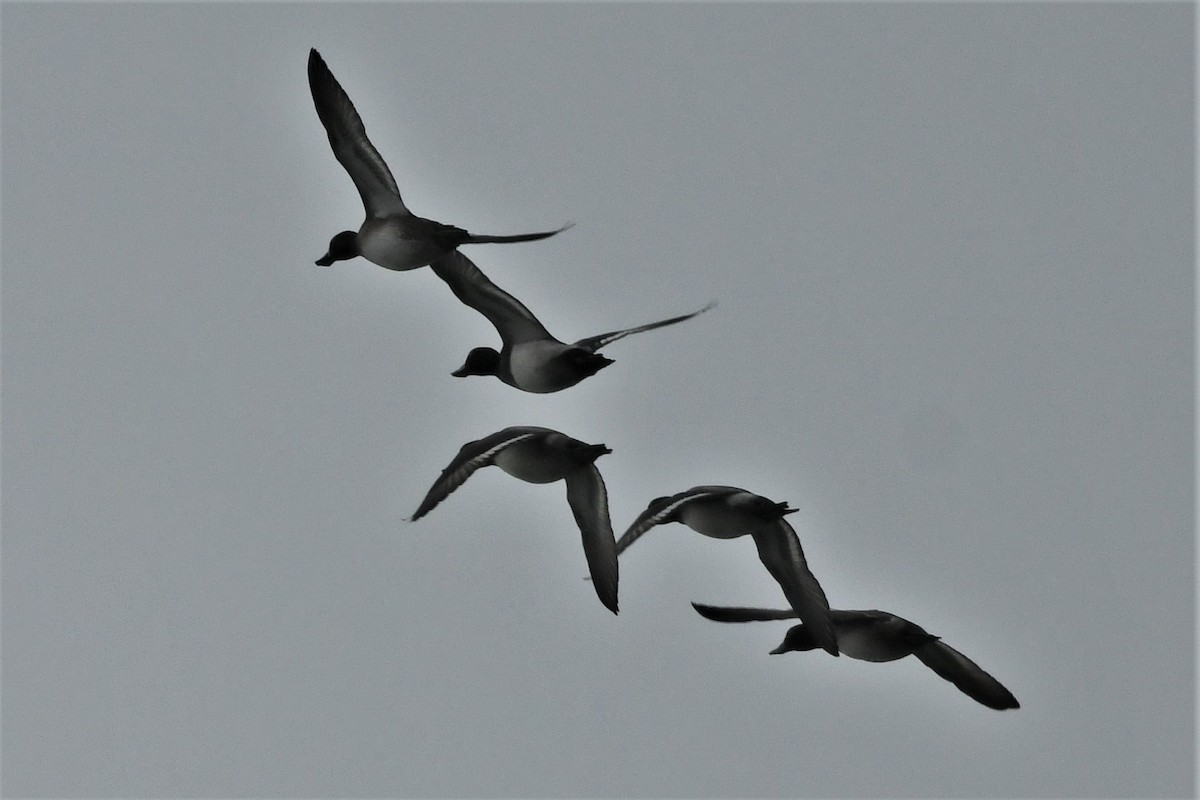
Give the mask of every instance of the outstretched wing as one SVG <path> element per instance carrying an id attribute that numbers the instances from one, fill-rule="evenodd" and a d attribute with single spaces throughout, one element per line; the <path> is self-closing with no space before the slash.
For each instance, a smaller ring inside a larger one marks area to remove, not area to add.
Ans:
<path id="1" fill-rule="evenodd" d="M 783 610 L 754 608 L 713 606 L 692 602 L 692 606 L 701 616 L 714 621 L 730 623 L 737 622 L 766 621 L 792 619 L 797 617 L 797 613 L 792 609 Z"/>
<path id="2" fill-rule="evenodd" d="M 498 453 L 517 442 L 540 435 L 543 431 L 517 427 L 503 430 L 481 439 L 465 444 L 433 485 L 409 521 L 416 521 L 429 512 L 470 477 L 477 469 L 491 464 Z"/>
<path id="3" fill-rule="evenodd" d="M 479 312 L 493 324 L 506 345 L 514 345 L 526 342 L 553 338 L 528 308 L 516 298 L 498 287 L 468 258 L 457 250 L 447 256 L 432 263 L 431 268 L 436 275 L 443 280 L 463 303 Z"/>
<path id="4" fill-rule="evenodd" d="M 937 639 L 914 649 L 914 655 L 941 677 L 949 681 L 974 700 L 992 709 L 1001 710 L 1020 708 L 1018 701 L 1001 683 L 971 660 L 958 651 Z"/>
<path id="5" fill-rule="evenodd" d="M 315 108 L 326 131 L 335 156 L 349 174 L 360 194 L 367 216 L 377 218 L 410 214 L 402 201 L 396 182 L 385 162 L 368 139 L 363 123 L 353 104 L 316 50 L 311 49 L 308 63 L 308 77 Z"/>
<path id="6" fill-rule="evenodd" d="M 814 639 L 820 646 L 835 656 L 839 654 L 837 639 L 832 623 L 828 601 L 819 583 L 808 567 L 797 535 L 792 527 L 783 518 L 752 533 L 762 562 L 780 585 L 785 595 L 800 619 L 811 632 Z"/>
<path id="7" fill-rule="evenodd" d="M 618 613 L 618 560 L 609 513 L 606 489 L 602 476 L 593 463 L 566 475 L 567 498 L 582 535 L 582 541 L 593 584 L 602 603 L 614 613 Z"/>
<path id="8" fill-rule="evenodd" d="M 647 324 L 632 328 L 609 332 L 579 340 L 573 345 L 595 352 L 610 343 L 626 336 L 683 322 L 709 310 L 715 306 L 717 302 L 713 301 L 697 311 L 684 315 Z"/>

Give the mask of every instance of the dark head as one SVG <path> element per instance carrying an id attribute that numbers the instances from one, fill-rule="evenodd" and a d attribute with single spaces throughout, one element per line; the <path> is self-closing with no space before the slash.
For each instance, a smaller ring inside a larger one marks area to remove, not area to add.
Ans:
<path id="1" fill-rule="evenodd" d="M 771 651 L 771 655 L 795 651 L 807 651 L 819 648 L 810 633 L 802 623 L 794 626 L 788 630 L 782 643 L 775 649 Z"/>
<path id="2" fill-rule="evenodd" d="M 327 253 L 314 263 L 321 266 L 331 266 L 335 261 L 353 259 L 361 254 L 356 233 L 352 231 L 344 231 L 337 234 L 331 241 Z"/>
<path id="3" fill-rule="evenodd" d="M 500 367 L 500 354 L 496 350 L 486 347 L 478 347 L 470 351 L 463 365 L 458 369 L 451 373 L 454 377 L 463 377 L 475 375 L 497 375 Z"/>

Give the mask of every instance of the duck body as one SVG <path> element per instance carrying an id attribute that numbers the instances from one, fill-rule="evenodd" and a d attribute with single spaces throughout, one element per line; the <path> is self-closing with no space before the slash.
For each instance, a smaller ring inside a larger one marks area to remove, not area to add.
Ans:
<path id="1" fill-rule="evenodd" d="M 603 355 L 549 338 L 514 344 L 506 343 L 500 352 L 486 346 L 473 349 L 462 366 L 450 374 L 458 377 L 477 375 L 497 377 L 506 384 L 530 393 L 549 394 L 573 386 L 614 362 Z"/>
<path id="2" fill-rule="evenodd" d="M 835 609 L 830 612 L 841 652 L 853 659 L 880 663 L 892 661 L 912 655 L 916 650 L 938 638 L 917 625 L 890 613 L 873 610 L 868 611 Z M 771 654 L 811 650 L 817 647 L 810 631 L 802 624 L 789 629 L 783 641 Z"/>
<path id="3" fill-rule="evenodd" d="M 600 456 L 612 452 L 604 444 L 588 444 L 549 429 L 535 429 L 531 427 L 524 430 L 537 431 L 534 435 L 516 442 L 495 453 L 493 463 L 511 476 L 530 483 L 542 484 L 564 479 L 581 468 L 591 464 Z"/>
<path id="4" fill-rule="evenodd" d="M 716 486 L 698 487 L 704 495 L 680 505 L 676 513 L 677 520 L 698 533 L 713 538 L 728 539 L 754 534 L 795 510 L 752 493 L 732 487 Z"/>
<path id="5" fill-rule="evenodd" d="M 617 544 L 620 553 L 652 526 L 672 522 L 680 522 L 695 531 L 711 538 L 730 539 L 757 533 L 797 510 L 788 507 L 788 503 L 779 503 L 737 487 L 705 484 L 674 495 L 654 499 Z"/>
<path id="6" fill-rule="evenodd" d="M 892 661 L 912 655 L 919 648 L 938 639 L 919 626 L 893 614 L 877 611 L 850 611 L 834 609 L 831 613 L 841 652 L 853 659 L 880 663 Z M 802 625 L 796 625 L 788 632 L 793 638 L 790 642 L 787 638 L 773 654 L 804 649 L 814 649 L 807 645 L 811 638 L 807 631 L 801 631 Z"/>
<path id="7" fill-rule="evenodd" d="M 405 271 L 425 266 L 437 259 L 444 257 L 460 245 L 467 242 L 469 234 L 463 229 L 410 215 L 408 219 L 402 220 L 396 217 L 378 218 L 367 218 L 357 233 L 359 254 L 376 265 L 395 271 Z"/>
<path id="8" fill-rule="evenodd" d="M 507 346 L 500 351 L 500 361 L 507 366 L 495 374 L 505 383 L 531 393 L 553 393 L 575 385 L 613 363 L 611 359 L 597 353 L 552 339 L 543 339 Z"/>

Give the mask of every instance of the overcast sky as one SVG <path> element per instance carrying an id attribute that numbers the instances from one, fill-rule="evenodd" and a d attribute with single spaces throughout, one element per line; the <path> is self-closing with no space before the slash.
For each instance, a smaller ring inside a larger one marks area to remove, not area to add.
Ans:
<path id="1" fill-rule="evenodd" d="M 1189 796 L 1194 790 L 1194 12 L 1191 4 L 436 5 L 4 4 L 2 37 L 3 299 L 2 781 L 5 796 Z M 1009 687 L 1023 707 L 1000 714 L 975 703 L 913 659 L 877 665 L 814 653 L 769 656 L 788 624 L 719 625 L 697 617 L 688 603 L 785 605 L 749 540 L 713 541 L 677 524 L 654 529 L 622 557 L 619 618 L 595 598 L 563 485 L 536 486 L 483 469 L 419 523 L 404 521 L 462 444 L 511 425 L 543 425 L 614 450 L 599 460 L 618 536 L 652 498 L 708 483 L 737 485 L 800 508 L 791 518 L 833 607 L 892 611 L 942 636 Z M 428 269 L 393 273 L 360 260 L 317 268 L 332 234 L 361 224 L 363 209 L 314 112 L 304 71 L 314 46 L 349 93 L 415 213 L 492 234 L 578 224 L 550 241 L 463 250 L 567 341 L 720 303 L 700 318 L 610 345 L 614 365 L 566 392 L 536 397 L 487 378 L 451 378 L 470 348 L 499 341 Z"/>

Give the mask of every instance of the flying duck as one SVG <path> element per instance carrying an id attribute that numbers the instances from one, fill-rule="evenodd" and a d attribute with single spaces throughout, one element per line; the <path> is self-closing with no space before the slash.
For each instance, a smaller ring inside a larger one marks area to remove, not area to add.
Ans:
<path id="1" fill-rule="evenodd" d="M 397 184 L 385 162 L 368 139 L 362 121 L 353 104 L 316 50 L 311 49 L 308 61 L 308 79 L 315 107 L 336 157 L 349 174 L 360 194 L 365 208 L 366 218 L 358 232 L 343 231 L 331 239 L 328 252 L 315 263 L 324 266 L 359 256 L 388 269 L 400 271 L 421 267 L 465 244 L 532 241 L 547 238 L 571 226 L 551 231 L 503 236 L 473 234 L 461 228 L 416 216 L 409 211 L 402 200 Z"/>
<path id="2" fill-rule="evenodd" d="M 888 662 L 914 655 L 941 677 L 952 683 L 969 697 L 990 708 L 1000 710 L 1019 708 L 1019 703 L 1011 693 L 991 675 L 965 656 L 916 624 L 890 613 L 877 610 L 831 610 L 830 615 L 842 653 L 853 659 L 875 662 Z M 782 610 L 711 606 L 692 602 L 693 607 L 704 617 L 721 622 L 739 622 L 796 618 L 794 610 Z M 805 623 L 790 628 L 783 641 L 771 654 L 812 650 L 819 646 Z"/>
<path id="3" fill-rule="evenodd" d="M 678 521 L 706 536 L 728 539 L 750 534 L 756 544 L 761 561 L 779 584 L 798 617 L 805 622 L 818 646 L 837 657 L 840 647 L 830 616 L 829 605 L 824 592 L 807 565 L 797 534 L 782 517 L 798 510 L 742 489 L 728 486 L 699 486 L 671 496 L 655 498 L 615 544 L 618 556 L 652 526 Z"/>
<path id="4" fill-rule="evenodd" d="M 502 339 L 502 348 L 499 352 L 489 347 L 479 347 L 471 350 L 462 366 L 450 374 L 457 377 L 491 375 L 512 386 L 531 393 L 550 393 L 571 387 L 614 362 L 596 351 L 623 337 L 685 321 L 712 308 L 714 302 L 695 312 L 631 328 L 609 332 L 567 344 L 553 337 L 523 303 L 494 284 L 473 262 L 456 250 L 431 263 L 432 270 L 447 283 L 461 301 L 479 312 L 493 324 Z"/>
<path id="5" fill-rule="evenodd" d="M 428 513 L 480 468 L 494 464 L 510 475 L 530 483 L 549 483 L 565 479 L 568 501 L 580 530 L 592 580 L 601 602 L 615 614 L 618 610 L 618 565 L 613 533 L 610 522 L 605 484 L 594 463 L 597 458 L 612 451 L 603 444 L 588 444 L 547 428 L 527 426 L 515 426 L 465 444 L 430 489 L 411 519 L 416 521 Z"/>

